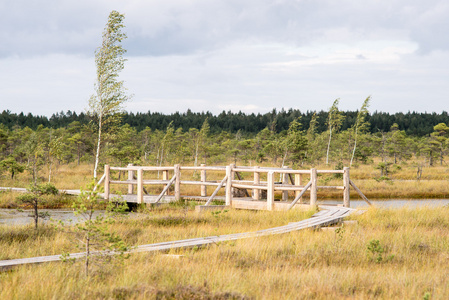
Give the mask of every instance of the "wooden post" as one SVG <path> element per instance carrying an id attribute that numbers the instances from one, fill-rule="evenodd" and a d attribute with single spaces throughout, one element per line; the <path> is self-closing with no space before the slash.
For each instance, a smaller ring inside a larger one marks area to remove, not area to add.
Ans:
<path id="1" fill-rule="evenodd" d="M 344 170 L 343 177 L 343 183 L 344 187 L 343 198 L 343 206 L 349 208 L 350 206 L 350 178 L 349 167 L 344 167 L 343 172 Z"/>
<path id="2" fill-rule="evenodd" d="M 137 171 L 137 203 L 139 204 L 143 203 L 143 169 L 141 168 L 140 167 Z"/>
<path id="3" fill-rule="evenodd" d="M 314 168 L 312 168 L 311 171 L 311 181 L 312 183 L 310 193 L 310 206 L 316 206 L 317 198 L 317 170 Z"/>
<path id="4" fill-rule="evenodd" d="M 175 192 L 174 190 L 175 196 L 175 200 L 177 200 L 177 201 L 181 199 L 181 190 L 180 192 L 181 186 L 181 173 L 180 166 L 179 164 L 175 164 L 174 167 L 174 172 L 176 177 L 175 182 Z"/>
<path id="5" fill-rule="evenodd" d="M 303 174 L 295 174 L 295 185 L 300 186 L 301 186 L 302 182 L 302 177 L 301 175 Z M 301 192 L 300 191 L 296 191 L 295 194 L 295 198 L 299 196 Z M 302 203 L 302 197 L 300 197 L 299 202 L 300 203 Z"/>
<path id="6" fill-rule="evenodd" d="M 128 180 L 130 181 L 134 180 L 134 171 L 132 170 L 128 170 Z M 129 184 L 128 185 L 128 194 L 133 194 L 133 184 L 131 183 Z M 132 167 L 134 165 L 132 164 L 128 164 L 128 167 Z"/>
<path id="7" fill-rule="evenodd" d="M 104 168 L 105 179 L 104 180 L 104 199 L 109 199 L 110 189 L 110 167 L 109 165 L 105 165 Z"/>
<path id="8" fill-rule="evenodd" d="M 259 168 L 258 166 L 255 166 L 254 169 L 255 170 L 254 175 L 254 184 L 260 184 L 260 174 L 261 173 L 257 172 Z M 253 189 L 253 199 L 256 200 L 260 200 L 260 190 L 258 189 Z"/>
<path id="9" fill-rule="evenodd" d="M 205 185 L 201 185 L 201 196 L 203 197 L 207 196 L 207 186 Z M 206 182 L 206 170 L 201 170 L 201 182 Z M 205 167 L 206 166 L 205 164 L 201 164 L 201 167 Z"/>
<path id="10" fill-rule="evenodd" d="M 282 180 L 282 184 L 288 184 L 288 175 L 287 173 L 283 173 Z M 288 191 L 283 191 L 282 194 L 282 201 L 288 201 Z M 283 169 L 287 169 L 290 167 L 286 166 L 283 166 Z"/>
<path id="11" fill-rule="evenodd" d="M 162 180 L 167 181 L 169 180 L 168 174 L 168 170 L 163 170 L 163 176 Z M 169 195 L 169 193 L 167 189 L 166 195 Z"/>
<path id="12" fill-rule="evenodd" d="M 226 174 L 227 178 L 226 189 L 226 204 L 227 206 L 231 206 L 232 204 L 232 178 L 232 165 L 228 166 L 226 166 Z"/>
<path id="13" fill-rule="evenodd" d="M 236 168 L 236 164 L 231 164 L 231 181 L 235 180 L 235 173 L 234 169 Z M 234 193 L 234 188 L 231 187 L 231 191 L 233 195 Z"/>
<path id="14" fill-rule="evenodd" d="M 269 171 L 267 175 L 267 209 L 271 211 L 272 210 L 274 209 L 274 173 L 273 171 Z"/>

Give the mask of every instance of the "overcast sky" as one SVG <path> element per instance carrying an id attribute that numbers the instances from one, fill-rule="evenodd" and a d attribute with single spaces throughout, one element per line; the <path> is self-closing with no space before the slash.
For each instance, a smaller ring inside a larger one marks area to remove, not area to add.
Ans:
<path id="1" fill-rule="evenodd" d="M 167 113 L 191 111 L 210 111 L 216 114 L 224 110 L 265 113 L 273 109 L 327 110 L 336 98 L 340 98 L 340 110 L 357 110 L 367 96 L 372 95 L 370 111 L 401 112 L 414 111 L 440 112 L 449 110 L 449 0 L 338 0 L 146 0 L 64 0 L 0 0 L 0 109 L 48 116 L 59 111 L 85 111 L 89 97 L 93 94 L 95 75 L 94 53 L 101 41 L 101 35 L 110 11 L 116 10 L 125 15 L 124 25 L 128 38 L 123 44 L 127 50 L 125 70 L 121 74 L 129 93 L 135 96 L 126 106 L 127 111 L 142 112 L 152 111 Z"/>

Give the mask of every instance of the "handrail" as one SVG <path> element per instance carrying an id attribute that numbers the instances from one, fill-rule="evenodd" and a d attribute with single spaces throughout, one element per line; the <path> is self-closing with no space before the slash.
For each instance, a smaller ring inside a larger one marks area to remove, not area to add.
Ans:
<path id="1" fill-rule="evenodd" d="M 228 180 L 227 175 L 226 175 L 217 187 L 206 203 L 205 205 L 208 206 L 212 201 L 215 197 L 220 189 L 224 186 L 226 181 Z"/>
<path id="2" fill-rule="evenodd" d="M 323 189 L 334 189 L 343 191 L 343 204 L 346 208 L 350 206 L 350 187 L 353 187 L 356 191 L 366 202 L 370 204 L 368 200 L 349 178 L 349 168 L 346 167 L 341 170 L 318 170 L 314 168 L 307 170 L 294 170 L 288 167 L 279 168 L 236 166 L 233 164 L 225 167 L 219 166 L 189 166 L 183 167 L 178 164 L 172 167 L 168 166 L 161 166 L 157 167 L 145 166 L 110 167 L 109 165 L 105 165 L 105 173 L 97 186 L 104 180 L 105 188 L 104 199 L 109 198 L 109 188 L 110 184 L 128 184 L 128 193 L 132 195 L 133 185 L 137 185 L 137 191 L 138 203 L 143 203 L 143 195 L 144 185 L 165 185 L 163 193 L 158 196 L 156 202 L 159 202 L 170 186 L 174 185 L 174 195 L 176 200 L 181 199 L 181 185 L 197 185 L 201 186 L 201 196 L 203 200 L 207 195 L 207 186 L 216 186 L 215 191 L 206 203 L 208 206 L 218 192 L 222 187 L 226 186 L 226 205 L 232 205 L 233 192 L 233 188 L 245 190 L 245 196 L 236 196 L 246 198 L 252 197 L 248 191 L 253 190 L 253 200 L 260 200 L 260 190 L 267 190 L 267 203 L 269 211 L 274 209 L 274 192 L 282 192 L 282 200 L 288 200 L 288 192 L 295 192 L 296 195 L 294 203 L 304 194 L 306 190 L 310 190 L 310 205 L 316 205 L 317 197 L 317 191 Z M 330 186 L 328 185 L 318 186 L 318 174 L 342 174 L 343 184 Z M 201 171 L 201 180 L 182 180 L 181 175 L 181 171 L 197 170 Z M 143 180 L 143 171 L 164 171 L 164 176 L 163 180 Z M 121 171 L 129 171 L 128 176 L 128 180 L 112 180 L 110 177 L 110 170 Z M 211 171 L 216 176 L 217 172 L 227 171 L 225 178 L 219 183 L 215 180 L 207 180 L 206 175 L 206 171 Z M 243 179 L 239 174 L 254 174 L 254 180 Z M 310 181 L 307 186 L 303 186 L 301 180 L 305 177 Z M 136 180 L 130 180 L 129 178 L 136 178 L 129 175 L 136 171 L 138 175 Z M 261 173 L 266 173 L 266 181 L 260 181 Z M 274 178 L 275 174 L 280 174 L 281 178 L 277 183 Z M 173 178 L 168 182 L 168 173 L 174 172 Z M 238 180 L 234 179 L 236 176 Z"/>
<path id="3" fill-rule="evenodd" d="M 312 181 L 310 181 L 304 188 L 299 195 L 298 194 L 290 205 L 288 209 L 289 210 L 294 207 L 294 206 L 297 202 L 310 187 L 312 185 Z"/>
<path id="4" fill-rule="evenodd" d="M 106 176 L 106 174 L 103 174 L 103 175 L 93 189 L 94 193 L 98 187 L 104 180 Z"/>
<path id="5" fill-rule="evenodd" d="M 127 167 L 110 167 L 110 170 L 119 171 L 137 171 L 140 169 L 142 169 L 144 171 L 169 171 L 174 170 L 174 167 L 166 166 L 168 167 L 154 167 L 136 166 L 129 166 Z"/>
<path id="6" fill-rule="evenodd" d="M 164 189 L 163 190 L 156 200 L 155 201 L 154 203 L 158 203 L 162 198 L 168 190 L 175 180 L 176 178 L 176 174 L 175 174 Z"/>
<path id="7" fill-rule="evenodd" d="M 351 185 L 362 198 L 362 199 L 366 202 L 371 206 L 372 204 L 367 198 L 354 183 L 354 182 L 351 181 L 353 180 L 349 180 L 350 185 Z"/>

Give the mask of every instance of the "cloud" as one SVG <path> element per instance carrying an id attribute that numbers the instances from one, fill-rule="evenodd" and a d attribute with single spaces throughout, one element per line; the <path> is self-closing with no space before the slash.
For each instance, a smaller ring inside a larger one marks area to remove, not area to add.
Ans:
<path id="1" fill-rule="evenodd" d="M 168 55 L 177 54 L 184 55 L 203 51 L 209 51 L 242 41 L 258 43 L 265 42 L 280 43 L 297 47 L 323 41 L 330 42 L 350 43 L 360 39 L 370 40 L 385 39 L 400 39 L 416 42 L 423 53 L 441 49 L 447 50 L 449 46 L 445 31 L 449 26 L 449 2 L 442 0 L 414 1 L 405 0 L 391 1 L 326 0 L 322 1 L 272 0 L 219 0 L 215 1 L 205 0 L 184 1 L 180 0 L 152 1 L 85 0 L 55 1 L 45 0 L 36 2 L 23 0 L 8 0 L 0 2 L 0 11 L 6 12 L 0 20 L 1 32 L 0 57 L 19 55 L 20 57 L 61 53 L 92 55 L 101 38 L 101 33 L 109 12 L 115 9 L 125 14 L 126 31 L 129 37 L 126 43 L 130 55 Z"/>
<path id="2" fill-rule="evenodd" d="M 0 11 L 6 12 L 0 20 L 0 93 L 2 108 L 48 115 L 61 110 L 83 111 L 92 92 L 95 75 L 94 52 L 101 42 L 101 35 L 110 11 L 114 9 L 125 14 L 127 61 L 122 77 L 135 99 L 126 108 L 133 111 L 158 111 L 167 113 L 186 110 L 219 112 L 227 109 L 251 112 L 265 112 L 275 108 L 297 108 L 303 110 L 327 109 L 335 98 L 341 98 L 341 108 L 355 110 L 368 95 L 373 96 L 371 109 L 385 111 L 418 110 L 436 111 L 447 109 L 449 66 L 449 43 L 445 31 L 449 26 L 449 4 L 442 0 L 396 0 L 392 1 L 322 0 L 318 1 L 302 0 L 175 0 L 155 1 L 85 0 L 49 1 L 4 0 L 0 2 Z"/>

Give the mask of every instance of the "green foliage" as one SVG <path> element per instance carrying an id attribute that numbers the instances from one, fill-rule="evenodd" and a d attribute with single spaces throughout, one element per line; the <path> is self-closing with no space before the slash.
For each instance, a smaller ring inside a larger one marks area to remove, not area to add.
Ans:
<path id="1" fill-rule="evenodd" d="M 11 175 L 11 179 L 14 179 L 15 174 L 24 172 L 25 168 L 25 166 L 17 162 L 17 161 L 14 157 L 10 156 L 8 156 L 8 157 L 1 161 L 0 162 L 0 172 L 8 171 Z"/>
<path id="2" fill-rule="evenodd" d="M 380 263 L 386 261 L 391 261 L 394 257 L 394 255 L 390 255 L 384 258 L 385 248 L 381 246 L 380 241 L 378 240 L 372 239 L 367 245 L 367 254 L 370 261 L 375 261 L 373 262 Z"/>
<path id="3" fill-rule="evenodd" d="M 357 115 L 356 121 L 352 128 L 351 129 L 354 133 L 354 146 L 350 162 L 350 166 L 352 166 L 353 161 L 357 147 L 357 141 L 359 132 L 363 133 L 367 131 L 369 126 L 369 122 L 365 121 L 366 117 L 369 113 L 368 109 L 370 100 L 370 96 L 365 99 L 365 100 L 360 110 Z"/>
<path id="4" fill-rule="evenodd" d="M 384 252 L 384 250 L 382 246 L 380 245 L 380 241 L 378 240 L 374 240 L 374 239 L 370 241 L 367 246 L 367 253 L 371 261 L 376 261 L 374 262 L 378 263 L 382 262 L 383 257 L 382 256 Z"/>
<path id="5" fill-rule="evenodd" d="M 18 196 L 17 200 L 26 205 L 32 207 L 33 213 L 29 216 L 34 219 L 35 227 L 36 231 L 38 228 L 38 224 L 39 218 L 45 218 L 49 217 L 48 213 L 42 213 L 38 211 L 40 205 L 43 205 L 47 200 L 47 195 L 56 195 L 59 191 L 53 184 L 49 183 L 43 183 L 45 184 L 30 185 L 27 190 L 27 193 Z"/>
<path id="6" fill-rule="evenodd" d="M 340 245 L 341 241 L 342 241 L 346 230 L 343 224 L 341 227 L 335 229 L 335 247 L 338 249 Z"/>
<path id="7" fill-rule="evenodd" d="M 231 163 L 247 165 L 270 163 L 278 166 L 287 165 L 297 168 L 314 166 L 325 162 L 342 165 L 379 162 L 380 177 L 389 177 L 395 170 L 393 165 L 401 165 L 412 159 L 422 167 L 444 164 L 449 151 L 449 128 L 445 122 L 449 120 L 447 114 L 430 116 L 415 113 L 390 115 L 376 112 L 371 115 L 367 112 L 371 97 L 367 97 L 358 112 L 343 112 L 338 110 L 339 99 L 335 100 L 328 112 L 301 112 L 297 110 L 275 110 L 263 115 L 249 115 L 224 112 L 216 116 L 209 113 L 179 113 L 168 116 L 156 113 L 139 114 L 125 113 L 121 119 L 120 109 L 111 111 L 111 122 L 107 121 L 99 128 L 99 115 L 92 109 L 90 115 L 97 124 L 86 124 L 87 116 L 61 112 L 52 119 L 56 127 L 59 119 L 68 127 L 51 128 L 40 125 L 35 129 L 4 126 L 0 128 L 0 170 L 15 177 L 24 166 L 36 183 L 41 179 L 42 167 L 47 166 L 50 180 L 53 168 L 70 163 L 91 162 L 95 160 L 96 169 L 105 163 L 122 166 L 129 163 L 155 165 L 172 165 L 176 163 L 197 165 L 201 163 L 221 165 Z M 429 134 L 421 137 L 411 135 L 429 126 L 423 120 L 431 124 Z M 10 117 L 11 113 L 4 113 L 4 117 Z M 98 134 L 101 129 L 103 133 L 103 138 Z M 94 135 L 101 139 L 93 139 Z"/>
<path id="8" fill-rule="evenodd" d="M 327 124 L 329 132 L 329 137 L 326 156 L 326 164 L 330 163 L 329 162 L 330 149 L 332 137 L 332 134 L 338 132 L 342 125 L 345 117 L 344 116 L 338 109 L 339 99 L 336 99 L 330 109 L 328 113 Z"/>
<path id="9" fill-rule="evenodd" d="M 126 202 L 118 203 L 108 202 L 106 212 L 96 214 L 96 208 L 103 204 L 98 195 L 98 191 L 93 191 L 94 184 L 92 183 L 87 190 L 83 190 L 79 196 L 74 201 L 72 206 L 76 215 L 80 216 L 83 221 L 75 225 L 73 232 L 77 238 L 77 246 L 85 251 L 85 262 L 84 264 L 86 276 L 89 276 L 90 269 L 92 265 L 100 265 L 104 267 L 115 262 L 121 263 L 123 259 L 128 257 L 124 254 L 129 248 L 118 234 L 109 230 L 109 225 L 115 222 L 115 217 L 126 214 L 128 208 Z M 65 256 L 66 261 L 70 256 Z"/>
<path id="10" fill-rule="evenodd" d="M 121 42 L 126 38 L 126 34 L 122 32 L 124 16 L 116 11 L 112 11 L 109 15 L 108 21 L 103 32 L 102 41 L 102 45 L 96 50 L 95 57 L 95 61 L 97 69 L 97 74 L 95 86 L 95 93 L 91 98 L 89 102 L 89 113 L 96 124 L 98 129 L 96 157 L 94 169 L 94 178 L 96 178 L 101 146 L 102 134 L 115 131 L 121 119 L 123 110 L 123 104 L 130 99 L 125 92 L 124 82 L 119 80 L 119 74 L 124 68 L 125 60 L 122 55 L 127 51 L 122 47 Z"/>

